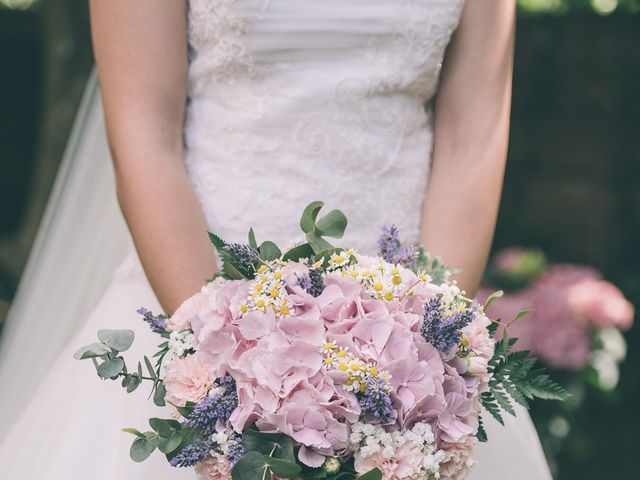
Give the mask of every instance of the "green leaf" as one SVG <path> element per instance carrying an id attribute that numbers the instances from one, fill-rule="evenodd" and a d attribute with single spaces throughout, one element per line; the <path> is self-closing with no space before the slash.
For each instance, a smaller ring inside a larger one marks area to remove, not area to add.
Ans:
<path id="1" fill-rule="evenodd" d="M 136 438 L 133 443 L 130 449 L 130 456 L 134 462 L 141 462 L 147 459 L 156 448 L 158 444 L 158 441 L 147 437 L 143 438 Z"/>
<path id="2" fill-rule="evenodd" d="M 315 228 L 320 234 L 334 238 L 342 238 L 342 237 L 347 226 L 347 218 L 343 212 L 339 210 L 331 210 L 328 214 L 321 218 L 316 223 Z"/>
<path id="3" fill-rule="evenodd" d="M 242 435 L 242 441 L 246 451 L 256 451 L 265 455 L 288 461 L 295 462 L 295 458 L 293 440 L 289 437 L 283 434 L 275 433 L 266 433 L 253 429 L 246 429 Z"/>
<path id="4" fill-rule="evenodd" d="M 356 476 L 356 480 L 382 480 L 382 474 L 380 470 L 376 468 L 364 474 L 357 477 Z"/>
<path id="5" fill-rule="evenodd" d="M 178 430 L 173 430 L 170 436 L 166 438 L 160 438 L 158 448 L 161 452 L 165 454 L 169 454 L 175 452 L 181 444 L 183 437 L 182 431 Z"/>
<path id="6" fill-rule="evenodd" d="M 571 397 L 571 394 L 558 384 L 552 380 L 548 375 L 543 373 L 544 370 L 534 370 L 529 377 L 529 382 L 528 389 L 533 396 L 541 399 L 565 401 Z"/>
<path id="7" fill-rule="evenodd" d="M 477 437 L 478 441 L 484 443 L 488 441 L 488 439 L 486 431 L 484 427 L 484 423 L 481 415 L 479 415 L 478 420 L 479 421 L 478 430 L 476 434 L 476 439 Z"/>
<path id="8" fill-rule="evenodd" d="M 301 471 L 301 466 L 294 462 L 286 460 L 282 460 L 277 458 L 271 457 L 265 457 L 265 459 L 274 474 L 279 477 L 286 478 L 292 478 L 298 476 Z"/>
<path id="9" fill-rule="evenodd" d="M 103 378 L 113 378 L 117 376 L 123 369 L 125 365 L 123 357 L 117 357 L 115 358 L 106 360 L 98 366 L 97 370 L 99 375 Z"/>
<path id="10" fill-rule="evenodd" d="M 238 269 L 231 263 L 223 260 L 223 265 L 222 269 L 227 278 L 233 280 L 240 280 L 248 278 Z"/>
<path id="11" fill-rule="evenodd" d="M 517 312 L 513 320 L 512 319 L 512 323 L 517 321 L 526 316 L 534 312 L 534 310 L 533 309 L 529 309 L 527 310 L 522 310 Z"/>
<path id="12" fill-rule="evenodd" d="M 251 247 L 255 249 L 258 249 L 258 247 L 256 239 L 255 234 L 252 228 L 249 229 L 248 238 L 248 242 Z"/>
<path id="13" fill-rule="evenodd" d="M 240 458 L 232 470 L 232 480 L 262 480 L 265 478 L 269 479 L 270 477 L 265 474 L 269 467 L 263 454 L 254 451 L 250 451 Z"/>
<path id="14" fill-rule="evenodd" d="M 481 395 L 481 402 L 483 407 L 502 425 L 504 425 L 504 420 L 500 412 L 500 409 L 492 393 L 490 392 L 483 392 Z"/>
<path id="15" fill-rule="evenodd" d="M 306 234 L 306 238 L 313 251 L 317 254 L 325 250 L 335 248 L 331 244 L 320 236 L 315 229 L 314 229 Z"/>
<path id="16" fill-rule="evenodd" d="M 146 438 L 144 434 L 141 433 L 141 432 L 134 428 L 123 428 L 122 431 L 136 436 L 140 438 Z"/>
<path id="17" fill-rule="evenodd" d="M 282 253 L 278 247 L 274 242 L 268 241 L 264 241 L 259 248 L 260 258 L 265 261 L 270 261 L 275 260 L 281 257 Z"/>
<path id="18" fill-rule="evenodd" d="M 101 357 L 110 353 L 110 348 L 103 344 L 98 342 L 81 347 L 74 353 L 73 357 L 78 360 Z"/>
<path id="19" fill-rule="evenodd" d="M 319 210 L 324 206 L 324 202 L 320 201 L 313 201 L 305 208 L 302 214 L 300 222 L 300 227 L 304 233 L 308 233 L 312 231 L 315 225 L 315 223 Z"/>
<path id="20" fill-rule="evenodd" d="M 303 258 L 308 258 L 315 253 L 314 252 L 309 243 L 304 243 L 292 248 L 283 255 L 283 261 L 297 261 Z"/>
<path id="21" fill-rule="evenodd" d="M 208 235 L 211 242 L 218 251 L 224 251 L 225 242 L 218 236 L 214 233 L 208 232 Z"/>
<path id="22" fill-rule="evenodd" d="M 165 419 L 157 418 L 150 418 L 149 423 L 151 427 L 154 431 L 158 433 L 159 437 L 166 437 L 171 436 L 173 429 L 170 425 Z"/>
<path id="23" fill-rule="evenodd" d="M 159 440 L 158 447 L 162 453 L 168 454 L 174 452 L 180 445 L 183 439 L 182 425 L 177 421 L 170 419 L 150 418 L 149 423 L 154 431 L 158 432 Z"/>
<path id="24" fill-rule="evenodd" d="M 194 404 L 189 405 L 188 403 L 187 405 L 183 406 L 179 406 L 173 405 L 176 409 L 182 416 L 186 418 L 187 417 L 192 413 Z"/>
<path id="25" fill-rule="evenodd" d="M 504 291 L 503 290 L 500 290 L 493 292 L 487 299 L 484 304 L 483 309 L 486 313 L 486 311 L 493 301 L 503 296 L 504 295 Z"/>
<path id="26" fill-rule="evenodd" d="M 182 438 L 180 443 L 177 448 L 165 454 L 169 461 L 173 458 L 189 444 L 193 443 L 195 437 L 197 432 L 194 428 L 182 426 L 181 433 Z"/>
<path id="27" fill-rule="evenodd" d="M 491 389 L 492 394 L 493 394 L 495 399 L 502 409 L 514 417 L 516 415 L 515 411 L 509 397 L 502 388 L 501 386 L 497 386 Z"/>
<path id="28" fill-rule="evenodd" d="M 155 387 L 154 396 L 153 400 L 155 405 L 160 407 L 165 406 L 165 401 L 166 389 L 163 383 L 159 382 Z"/>
<path id="29" fill-rule="evenodd" d="M 137 374 L 133 374 L 127 377 L 129 379 L 127 383 L 126 388 L 127 393 L 131 393 L 137 389 L 141 383 L 142 381 L 141 376 L 140 378 Z"/>
<path id="30" fill-rule="evenodd" d="M 135 337 L 134 331 L 128 329 L 120 330 L 103 329 L 98 331 L 98 339 L 104 344 L 118 352 L 122 352 L 128 350 L 131 346 Z"/>
<path id="31" fill-rule="evenodd" d="M 150 376 L 154 381 L 158 379 L 157 375 L 155 371 L 151 362 L 147 356 L 144 356 L 144 361 Z"/>

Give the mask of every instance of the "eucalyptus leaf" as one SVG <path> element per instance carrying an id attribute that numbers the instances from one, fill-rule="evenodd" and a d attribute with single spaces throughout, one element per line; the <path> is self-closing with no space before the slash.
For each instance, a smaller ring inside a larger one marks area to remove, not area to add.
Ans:
<path id="1" fill-rule="evenodd" d="M 106 355 L 110 353 L 111 349 L 104 344 L 97 342 L 82 347 L 75 352 L 73 356 L 75 359 L 80 360 L 91 358 L 95 358 L 100 357 Z"/>
<path id="2" fill-rule="evenodd" d="M 184 406 L 179 406 L 172 403 L 172 404 L 181 415 L 186 418 L 187 417 L 191 415 L 195 406 L 195 403 L 191 402 L 186 402 Z"/>
<path id="3" fill-rule="evenodd" d="M 159 418 L 150 418 L 149 423 L 151 427 L 161 438 L 170 437 L 175 430 L 180 430 L 181 426 L 178 422 L 172 423 L 167 420 Z M 176 428 L 176 423 L 178 424 Z"/>
<path id="4" fill-rule="evenodd" d="M 166 389 L 163 383 L 159 382 L 156 386 L 155 388 L 153 401 L 156 406 L 165 406 L 165 401 Z"/>
<path id="5" fill-rule="evenodd" d="M 123 369 L 125 365 L 124 361 L 122 357 L 118 357 L 106 360 L 98 366 L 97 370 L 99 375 L 104 378 L 113 378 L 117 376 Z"/>
<path id="6" fill-rule="evenodd" d="M 133 461 L 137 462 L 141 462 L 147 459 L 156 448 L 158 444 L 157 440 L 149 439 L 151 438 L 136 438 L 133 443 L 130 449 L 130 456 Z"/>
<path id="7" fill-rule="evenodd" d="M 142 381 L 141 376 L 140 378 L 137 374 L 133 374 L 128 377 L 129 379 L 126 388 L 127 393 L 131 393 L 137 389 L 140 385 Z"/>
<path id="8" fill-rule="evenodd" d="M 235 465 L 232 470 L 232 480 L 262 480 L 265 478 L 271 478 L 266 474 L 269 468 L 264 455 L 255 451 L 250 451 L 242 456 Z"/>
<path id="9" fill-rule="evenodd" d="M 122 431 L 136 436 L 140 438 L 146 438 L 144 434 L 141 433 L 141 432 L 134 428 L 123 428 Z"/>
<path id="10" fill-rule="evenodd" d="M 181 443 L 183 438 L 182 432 L 178 430 L 173 430 L 170 436 L 165 438 L 160 438 L 158 448 L 161 452 L 165 454 L 169 454 L 177 450 Z"/>
<path id="11" fill-rule="evenodd" d="M 98 331 L 98 339 L 104 344 L 118 352 L 122 352 L 128 350 L 131 346 L 135 337 L 134 331 L 126 329 L 120 330 L 103 329 Z"/>
<path id="12" fill-rule="evenodd" d="M 314 229 L 306 234 L 306 238 L 311 247 L 316 254 L 328 249 L 335 248 L 329 242 L 322 238 L 320 234 Z"/>
<path id="13" fill-rule="evenodd" d="M 155 371 L 151 362 L 147 356 L 144 356 L 144 361 L 151 378 L 154 380 L 157 380 L 157 375 Z"/>
<path id="14" fill-rule="evenodd" d="M 315 225 L 315 223 L 319 210 L 324 206 L 324 202 L 320 201 L 313 201 L 305 208 L 302 214 L 300 222 L 300 226 L 303 232 L 308 233 L 312 231 Z"/>
<path id="15" fill-rule="evenodd" d="M 283 261 L 292 261 L 296 262 L 303 258 L 310 258 L 314 253 L 314 251 L 308 242 L 303 244 L 296 246 L 292 248 L 283 255 Z"/>
<path id="16" fill-rule="evenodd" d="M 268 241 L 264 241 L 259 248 L 260 258 L 265 261 L 271 261 L 280 258 L 282 254 L 278 246 L 274 242 Z"/>
<path id="17" fill-rule="evenodd" d="M 317 221 L 315 227 L 322 234 L 334 238 L 342 238 L 342 237 L 347 226 L 347 218 L 343 212 L 339 210 L 333 210 Z"/>

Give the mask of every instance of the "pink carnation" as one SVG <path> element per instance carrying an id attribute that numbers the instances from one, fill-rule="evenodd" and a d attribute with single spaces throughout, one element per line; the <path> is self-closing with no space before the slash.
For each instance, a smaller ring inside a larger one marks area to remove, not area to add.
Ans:
<path id="1" fill-rule="evenodd" d="M 450 480 L 461 480 L 465 479 L 475 463 L 472 456 L 473 450 L 478 442 L 475 436 L 470 436 L 465 438 L 462 442 L 454 443 L 443 443 L 442 448 L 446 454 L 446 459 L 441 465 L 440 471 L 441 477 Z"/>
<path id="2" fill-rule="evenodd" d="M 597 327 L 607 327 L 611 326 L 626 330 L 632 325 L 634 316 L 634 307 L 624 296 L 618 288 L 609 282 L 601 280 L 588 280 L 575 284 L 569 288 L 567 294 L 569 304 L 588 321 Z"/>
<path id="3" fill-rule="evenodd" d="M 206 395 L 217 378 L 213 368 L 209 364 L 201 362 L 197 355 L 191 355 L 184 358 L 179 358 L 170 363 L 164 379 L 164 384 L 166 388 L 166 398 L 167 402 L 179 406 L 184 406 L 186 402 L 198 402 Z"/>
<path id="4" fill-rule="evenodd" d="M 209 296 L 205 287 L 203 287 L 201 291 L 184 301 L 167 321 L 166 326 L 169 331 L 179 331 L 187 329 L 191 327 L 191 323 L 195 316 L 205 308 L 206 308 L 209 302 Z"/>
<path id="5" fill-rule="evenodd" d="M 197 480 L 227 480 L 231 479 L 231 471 L 232 467 L 228 459 L 223 455 L 215 453 L 206 458 L 195 466 L 195 471 Z"/>
<path id="6" fill-rule="evenodd" d="M 413 441 L 409 440 L 401 446 L 395 448 L 394 454 L 390 457 L 385 456 L 381 449 L 364 459 L 361 455 L 356 455 L 354 465 L 356 472 L 363 474 L 377 467 L 381 471 L 383 480 L 399 480 L 419 478 L 418 476 L 421 472 L 423 453 L 421 445 Z"/>

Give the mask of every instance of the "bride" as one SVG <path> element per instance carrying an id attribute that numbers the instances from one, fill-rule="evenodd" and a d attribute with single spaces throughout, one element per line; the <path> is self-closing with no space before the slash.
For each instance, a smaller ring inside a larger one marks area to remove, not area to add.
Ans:
<path id="1" fill-rule="evenodd" d="M 296 215 L 313 199 L 344 211 L 351 221 L 343 242 L 373 254 L 379 225 L 395 223 L 407 242 L 421 242 L 451 265 L 465 269 L 457 281 L 471 295 L 477 290 L 494 232 L 506 157 L 511 90 L 515 1 L 445 0 L 91 0 L 91 21 L 108 142 L 102 136 L 102 107 L 94 95 L 98 88 L 91 82 L 51 203 L 2 341 L 0 380 L 5 389 L 0 436 L 0 462 L 5 480 L 66 479 L 190 479 L 190 472 L 171 468 L 159 454 L 141 465 L 128 459 L 129 438 L 120 427 L 141 427 L 153 407 L 143 391 L 127 396 L 115 382 L 99 382 L 87 364 L 72 360 L 74 348 L 92 341 L 98 328 L 134 328 L 137 336 L 131 360 L 154 346 L 154 338 L 135 314 L 139 306 L 172 312 L 219 267 L 206 234 L 208 228 L 229 241 L 242 241 L 250 225 L 260 237 L 285 244 L 297 236 Z M 529 415 L 522 408 L 504 429 L 487 419 L 490 442 L 478 447 L 471 480 L 505 479 L 538 480 L 551 478 Z M 110 152 L 113 159 L 117 197 L 133 240 L 130 246 L 114 206 L 106 163 L 99 161 Z M 92 301 L 99 289 L 101 298 L 96 307 Z M 115 258 L 121 265 L 112 272 Z M 82 314 L 92 304 L 92 314 Z"/>

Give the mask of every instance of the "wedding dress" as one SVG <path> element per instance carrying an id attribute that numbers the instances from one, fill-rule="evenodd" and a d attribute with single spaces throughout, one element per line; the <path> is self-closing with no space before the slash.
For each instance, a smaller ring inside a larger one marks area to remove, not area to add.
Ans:
<path id="1" fill-rule="evenodd" d="M 189 97 L 184 132 L 186 165 L 210 229 L 229 241 L 244 241 L 251 225 L 260 241 L 268 239 L 284 245 L 300 235 L 297 219 L 303 207 L 312 200 L 324 200 L 329 208 L 341 208 L 350 221 L 342 243 L 375 254 L 377 233 L 383 224 L 396 224 L 406 242 L 419 241 L 421 208 L 427 183 L 433 139 L 431 111 L 426 106 L 435 93 L 444 52 L 461 14 L 464 0 L 190 0 L 189 5 Z M 157 340 L 135 313 L 141 305 L 159 312 L 160 307 L 146 279 L 116 206 L 95 75 L 91 80 L 50 205 L 5 330 L 0 359 L 0 384 L 4 385 L 0 449 L 1 476 L 4 480 L 143 479 L 165 480 L 193 477 L 189 471 L 170 468 L 158 452 L 145 463 L 135 464 L 127 458 L 131 437 L 119 430 L 127 426 L 145 429 L 145 418 L 165 415 L 148 401 L 143 387 L 128 396 L 116 382 L 100 382 L 89 363 L 72 360 L 75 348 L 93 341 L 99 328 L 134 328 L 137 339 L 127 357 L 133 363 L 154 348 Z M 551 478 L 536 433 L 526 411 L 519 409 L 517 418 L 508 420 L 506 429 L 486 418 L 490 443 L 478 446 L 472 480 L 505 479 L 542 480 Z"/>

